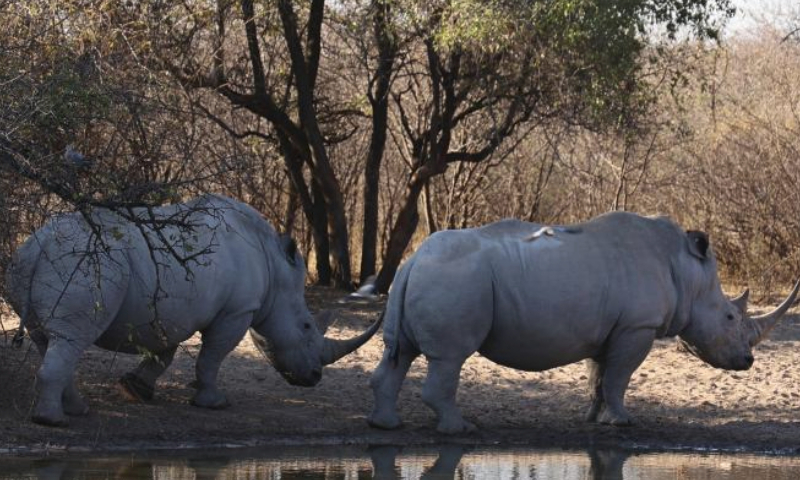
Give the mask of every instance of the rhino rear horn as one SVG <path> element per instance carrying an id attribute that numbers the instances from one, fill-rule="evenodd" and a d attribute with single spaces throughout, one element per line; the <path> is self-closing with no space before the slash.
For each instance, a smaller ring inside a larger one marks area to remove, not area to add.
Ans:
<path id="1" fill-rule="evenodd" d="M 743 314 L 747 312 L 747 307 L 750 291 L 748 287 L 743 293 L 736 297 L 730 300 Z"/>
<path id="2" fill-rule="evenodd" d="M 327 365 L 335 362 L 341 358 L 351 353 L 368 341 L 378 330 L 383 320 L 383 312 L 379 319 L 372 324 L 366 331 L 356 337 L 345 340 L 340 340 L 325 338 L 323 348 L 321 355 L 321 364 Z"/>
<path id="3" fill-rule="evenodd" d="M 769 313 L 762 315 L 749 318 L 753 329 L 750 344 L 751 346 L 755 346 L 766 338 L 767 334 L 772 330 L 781 318 L 795 302 L 797 295 L 800 290 L 800 281 L 798 281 L 789 295 L 776 309 Z"/>
<path id="4" fill-rule="evenodd" d="M 333 311 L 329 310 L 324 310 L 314 315 L 314 319 L 320 333 L 324 335 L 327 330 L 330 326 L 335 320 L 335 316 Z"/>

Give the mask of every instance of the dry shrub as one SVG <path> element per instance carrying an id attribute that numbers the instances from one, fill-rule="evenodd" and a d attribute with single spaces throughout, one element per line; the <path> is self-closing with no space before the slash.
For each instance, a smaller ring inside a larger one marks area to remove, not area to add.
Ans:
<path id="1" fill-rule="evenodd" d="M 716 249 L 727 274 L 735 280 L 746 280 L 767 291 L 784 287 L 800 274 L 800 160 L 800 48 L 797 43 L 783 42 L 776 32 L 766 31 L 756 39 L 734 42 L 728 47 L 725 68 L 716 78 L 715 89 L 700 96 L 695 108 L 689 113 L 694 132 L 693 142 L 679 153 L 696 161 L 699 174 L 685 181 L 693 184 L 694 214 L 690 217 L 702 223 L 715 235 Z"/>
<path id="2" fill-rule="evenodd" d="M 544 223 L 567 223 L 581 221 L 611 210 L 626 210 L 649 214 L 667 214 L 686 227 L 709 231 L 720 262 L 722 276 L 728 283 L 747 284 L 767 294 L 787 287 L 800 273 L 800 51 L 800 45 L 783 39 L 777 32 L 765 30 L 759 35 L 714 48 L 698 45 L 674 51 L 672 60 L 691 72 L 683 83 L 654 85 L 660 98 L 656 110 L 635 131 L 593 132 L 573 126 L 546 125 L 534 130 L 501 159 L 484 165 L 456 165 L 431 184 L 430 214 L 435 228 L 463 228 L 509 217 Z"/>

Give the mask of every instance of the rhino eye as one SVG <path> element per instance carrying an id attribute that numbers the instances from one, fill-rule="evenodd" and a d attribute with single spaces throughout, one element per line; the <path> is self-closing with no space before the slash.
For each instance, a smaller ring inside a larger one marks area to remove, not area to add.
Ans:
<path id="1" fill-rule="evenodd" d="M 727 319 L 730 320 L 734 320 L 734 315 L 729 313 L 728 315 L 727 313 Z"/>
<path id="2" fill-rule="evenodd" d="M 307 322 L 303 324 L 303 328 L 307 330 L 311 328 L 311 327 L 310 323 Z"/>

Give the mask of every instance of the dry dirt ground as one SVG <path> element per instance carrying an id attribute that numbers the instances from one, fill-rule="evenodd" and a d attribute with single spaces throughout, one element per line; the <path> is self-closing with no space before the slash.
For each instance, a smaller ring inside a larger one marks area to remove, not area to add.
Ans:
<path id="1" fill-rule="evenodd" d="M 17 318 L 3 314 L 0 335 L 0 455 L 14 454 L 265 445 L 421 445 L 443 442 L 476 445 L 524 445 L 534 447 L 683 449 L 687 448 L 800 454 L 800 317 L 795 309 L 757 350 L 755 367 L 743 373 L 715 370 L 688 354 L 676 351 L 675 340 L 659 340 L 643 365 L 634 374 L 627 396 L 627 406 L 638 422 L 634 427 L 619 428 L 585 423 L 582 418 L 588 403 L 584 365 L 576 364 L 540 373 L 521 372 L 496 365 L 475 355 L 464 366 L 458 400 L 465 416 L 480 426 L 480 432 L 453 438 L 437 435 L 433 413 L 421 402 L 420 393 L 425 371 L 424 358 L 416 361 L 401 392 L 399 408 L 405 423 L 402 429 L 389 432 L 372 429 L 364 421 L 373 404 L 368 382 L 384 348 L 380 333 L 359 351 L 326 368 L 322 381 L 314 388 L 292 387 L 285 383 L 246 338 L 223 364 L 219 380 L 233 404 L 227 410 L 213 411 L 189 406 L 193 365 L 200 344 L 196 338 L 186 343 L 157 385 L 156 398 L 150 403 L 131 403 L 116 389 L 116 380 L 139 361 L 134 357 L 93 349 L 87 352 L 76 373 L 79 387 L 93 410 L 87 417 L 72 418 L 69 428 L 44 427 L 29 422 L 38 355 L 27 339 L 21 349 L 10 346 Z M 383 303 L 339 305 L 336 301 L 343 293 L 321 288 L 309 288 L 308 297 L 311 309 L 339 307 L 338 319 L 328 334 L 344 337 L 353 335 L 378 317 Z"/>

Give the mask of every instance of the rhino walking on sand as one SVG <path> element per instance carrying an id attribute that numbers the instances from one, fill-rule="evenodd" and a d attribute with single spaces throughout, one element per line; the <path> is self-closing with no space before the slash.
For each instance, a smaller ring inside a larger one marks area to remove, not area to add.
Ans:
<path id="1" fill-rule="evenodd" d="M 752 350 L 794 302 L 800 283 L 774 312 L 758 317 L 746 317 L 746 295 L 734 301 L 726 299 L 720 287 L 715 257 L 704 232 L 684 231 L 666 217 L 649 218 L 629 213 L 610 213 L 582 224 L 553 228 L 509 219 L 478 228 L 438 232 L 425 241 L 396 275 L 387 305 L 384 327 L 385 353 L 371 380 L 375 404 L 368 423 L 379 428 L 397 428 L 401 423 L 395 408 L 400 387 L 413 360 L 422 353 L 429 362 L 421 399 L 436 412 L 439 432 L 454 433 L 475 430 L 475 426 L 463 419 L 454 401 L 463 362 L 475 352 L 501 365 L 528 371 L 541 371 L 587 359 L 591 405 L 586 419 L 614 425 L 626 425 L 632 422 L 622 403 L 631 375 L 645 359 L 655 338 L 679 336 L 688 350 L 715 368 L 747 370 L 754 361 Z"/>
<path id="2" fill-rule="evenodd" d="M 220 364 L 250 330 L 255 342 L 289 383 L 310 387 L 320 380 L 322 367 L 357 349 L 376 332 L 380 321 L 355 338 L 334 341 L 323 336 L 331 315 L 322 313 L 317 326 L 304 300 L 305 265 L 292 239 L 280 235 L 251 207 L 228 198 L 208 194 L 187 203 L 131 211 L 140 221 L 131 221 L 107 209 L 94 209 L 88 217 L 76 213 L 59 216 L 34 233 L 16 252 L 7 274 L 8 298 L 44 359 L 36 377 L 37 399 L 31 419 L 46 425 L 66 425 L 68 415 L 87 414 L 88 408 L 72 381 L 80 356 L 91 344 L 123 353 L 146 353 L 137 368 L 123 377 L 121 383 L 130 394 L 145 399 L 152 398 L 156 380 L 169 365 L 180 343 L 200 331 L 203 343 L 196 361 L 196 392 L 191 402 L 199 407 L 220 408 L 229 405 L 226 397 L 216 386 Z"/>

